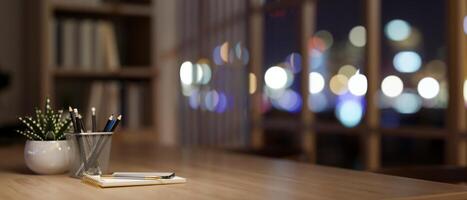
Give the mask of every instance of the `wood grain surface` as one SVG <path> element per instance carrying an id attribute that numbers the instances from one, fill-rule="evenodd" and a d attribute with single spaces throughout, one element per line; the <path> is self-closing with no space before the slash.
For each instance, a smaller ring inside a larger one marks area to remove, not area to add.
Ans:
<path id="1" fill-rule="evenodd" d="M 22 146 L 0 147 L 0 155 L 3 159 L 0 163 L 0 199 L 154 199 L 399 199 L 467 199 L 467 186 L 455 185 L 356 171 L 264 158 L 226 152 L 222 150 L 208 149 L 183 149 L 158 147 L 149 143 L 136 143 L 130 144 L 114 143 L 111 159 L 111 171 L 174 171 L 179 176 L 187 178 L 188 182 L 184 184 L 101 189 L 84 183 L 77 179 L 70 178 L 66 175 L 34 175 L 24 166 Z"/>

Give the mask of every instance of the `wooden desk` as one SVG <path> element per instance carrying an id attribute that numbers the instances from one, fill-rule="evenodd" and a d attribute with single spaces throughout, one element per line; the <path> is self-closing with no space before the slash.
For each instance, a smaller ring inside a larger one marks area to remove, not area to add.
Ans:
<path id="1" fill-rule="evenodd" d="M 388 198 L 417 199 L 467 199 L 467 187 L 462 186 L 355 171 L 256 157 L 209 150 L 169 149 L 160 148 L 149 145 L 123 145 L 114 146 L 112 158 L 112 170 L 133 171 L 174 171 L 179 175 L 187 178 L 188 182 L 184 184 L 100 189 L 64 175 L 43 176 L 31 174 L 24 165 L 22 151 L 22 146 L 0 148 L 0 199 L 153 199 L 384 199 Z"/>

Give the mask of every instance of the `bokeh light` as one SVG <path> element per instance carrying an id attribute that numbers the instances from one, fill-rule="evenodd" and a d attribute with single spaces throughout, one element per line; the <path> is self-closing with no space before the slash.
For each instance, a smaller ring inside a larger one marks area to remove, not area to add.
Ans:
<path id="1" fill-rule="evenodd" d="M 199 93 L 196 91 L 191 93 L 188 100 L 189 100 L 189 104 L 192 109 L 198 109 L 199 105 L 200 105 L 200 101 L 201 101 Z"/>
<path id="2" fill-rule="evenodd" d="M 338 103 L 336 109 L 336 113 L 335 113 L 338 120 L 346 127 L 354 127 L 359 124 L 363 116 L 363 106 L 358 100 L 352 99 L 347 99 L 349 100 L 344 100 Z"/>
<path id="3" fill-rule="evenodd" d="M 286 68 L 293 72 L 293 73 L 297 73 L 300 72 L 301 68 L 301 59 L 302 61 L 300 54 L 296 53 L 292 53 L 286 57 L 285 64 Z"/>
<path id="4" fill-rule="evenodd" d="M 357 69 L 352 65 L 344 65 L 338 70 L 338 74 L 341 74 L 347 77 L 348 78 L 349 78 L 354 75 L 357 71 Z"/>
<path id="5" fill-rule="evenodd" d="M 202 74 L 201 72 L 202 77 L 200 81 L 201 84 L 208 84 L 211 79 L 212 73 L 210 66 L 206 63 L 203 63 L 198 65 L 201 67 Z"/>
<path id="6" fill-rule="evenodd" d="M 312 112 L 316 112 L 317 113 L 322 112 L 326 110 L 328 106 L 328 101 L 326 95 L 322 93 L 316 93 L 314 94 L 309 94 L 308 103 L 308 107 Z"/>
<path id="7" fill-rule="evenodd" d="M 361 26 L 355 26 L 354 29 L 353 27 L 349 33 L 349 40 L 351 44 L 357 47 L 362 47 L 366 45 L 366 31 L 365 27 Z"/>
<path id="8" fill-rule="evenodd" d="M 439 94 L 440 88 L 439 82 L 435 79 L 431 77 L 425 77 L 419 81 L 417 88 L 419 95 L 426 99 L 431 99 L 435 97 Z"/>
<path id="9" fill-rule="evenodd" d="M 218 101 L 215 111 L 218 113 L 222 113 L 226 111 L 228 103 L 227 100 L 227 98 L 224 92 L 218 92 Z"/>
<path id="10" fill-rule="evenodd" d="M 315 33 L 313 39 L 312 37 L 313 47 L 323 52 L 324 51 L 330 48 L 333 44 L 334 40 L 332 34 L 328 31 L 324 30 L 320 30 Z"/>
<path id="11" fill-rule="evenodd" d="M 183 62 L 180 68 L 180 79 L 182 83 L 182 84 L 189 85 L 193 83 L 192 70 L 193 67 L 191 62 L 187 61 Z"/>
<path id="12" fill-rule="evenodd" d="M 432 60 L 426 64 L 424 68 L 425 68 L 428 73 L 429 74 L 434 77 L 441 78 L 443 78 L 446 74 L 446 64 L 444 61 L 440 60 Z"/>
<path id="13" fill-rule="evenodd" d="M 411 73 L 417 71 L 421 66 L 422 61 L 418 53 L 411 51 L 403 51 L 396 54 L 393 60 L 393 64 L 394 64 L 396 70 L 403 73 Z"/>
<path id="14" fill-rule="evenodd" d="M 385 33 L 387 37 L 391 40 L 396 41 L 402 41 L 406 39 L 410 36 L 411 32 L 411 28 L 409 24 L 405 21 L 400 19 L 394 19 L 387 23 L 385 27 Z"/>
<path id="15" fill-rule="evenodd" d="M 266 72 L 264 76 L 264 78 L 266 86 L 272 89 L 282 89 L 286 87 L 288 79 L 288 76 L 286 71 L 284 68 L 277 66 L 272 66 L 274 67 L 270 67 Z"/>
<path id="16" fill-rule="evenodd" d="M 316 49 L 311 49 L 310 54 L 310 60 L 311 66 L 313 69 L 317 69 L 322 67 L 324 65 L 325 61 L 325 55 L 320 51 Z"/>
<path id="17" fill-rule="evenodd" d="M 230 46 L 228 42 L 225 42 L 221 45 L 220 50 L 220 56 L 222 60 L 226 63 L 228 62 L 229 58 Z"/>
<path id="18" fill-rule="evenodd" d="M 272 99 L 276 99 L 282 96 L 285 91 L 286 87 L 278 89 L 273 89 L 265 85 L 263 89 L 264 93 L 268 98 Z"/>
<path id="19" fill-rule="evenodd" d="M 363 76 L 365 75 L 359 73 L 359 71 L 357 71 L 357 73 L 349 79 L 348 84 L 348 89 L 350 93 L 356 96 L 362 96 L 366 94 L 368 85 L 366 76 Z"/>
<path id="20" fill-rule="evenodd" d="M 235 46 L 234 48 L 234 52 L 236 59 L 240 60 L 244 65 L 247 65 L 249 61 L 249 53 L 248 51 L 241 42 L 238 42 Z"/>
<path id="21" fill-rule="evenodd" d="M 276 99 L 272 99 L 272 104 L 275 108 L 286 111 L 291 112 L 296 112 L 300 111 L 302 105 L 302 101 L 300 95 L 296 92 L 290 89 L 288 89 L 284 91 L 283 95 Z"/>
<path id="22" fill-rule="evenodd" d="M 221 46 L 218 46 L 214 48 L 213 53 L 213 62 L 217 65 L 223 65 L 224 63 L 223 59 L 221 57 Z"/>
<path id="23" fill-rule="evenodd" d="M 413 93 L 414 92 L 404 92 L 396 98 L 394 102 L 393 107 L 396 111 L 402 114 L 411 114 L 415 113 L 420 110 L 422 103 L 422 101 L 418 95 Z"/>
<path id="24" fill-rule="evenodd" d="M 208 109 L 210 111 L 215 111 L 217 106 L 219 102 L 219 97 L 218 93 L 214 90 L 211 90 L 206 93 L 204 102 L 205 104 L 206 109 Z"/>
<path id="25" fill-rule="evenodd" d="M 467 106 L 467 80 L 464 80 L 463 89 L 463 91 L 464 103 L 465 101 Z"/>
<path id="26" fill-rule="evenodd" d="M 347 88 L 348 78 L 345 76 L 341 74 L 336 74 L 338 75 L 334 75 L 330 80 L 330 84 L 329 85 L 331 92 L 335 94 L 336 95 L 340 95 L 345 93 L 346 91 L 347 93 Z"/>
<path id="27" fill-rule="evenodd" d="M 463 22 L 464 33 L 467 34 L 467 16 L 465 16 Z"/>
<path id="28" fill-rule="evenodd" d="M 381 84 L 381 89 L 384 95 L 385 95 L 392 98 L 399 96 L 402 92 L 404 88 L 404 86 L 402 80 L 398 77 L 394 75 L 391 75 L 384 78 Z"/>
<path id="29" fill-rule="evenodd" d="M 201 66 L 202 65 L 197 64 L 193 65 L 191 62 L 187 61 L 182 63 L 179 73 L 180 73 L 180 79 L 182 84 L 186 85 L 190 85 L 196 83 L 201 83 L 203 76 L 203 70 Z"/>
<path id="30" fill-rule="evenodd" d="M 252 73 L 249 73 L 249 93 L 251 94 L 255 93 L 255 92 L 257 88 L 257 82 L 256 75 Z"/>
<path id="31" fill-rule="evenodd" d="M 321 92 L 324 89 L 325 83 L 323 76 L 320 73 L 316 72 L 311 72 L 309 75 L 309 91 L 312 95 L 313 94 Z"/>

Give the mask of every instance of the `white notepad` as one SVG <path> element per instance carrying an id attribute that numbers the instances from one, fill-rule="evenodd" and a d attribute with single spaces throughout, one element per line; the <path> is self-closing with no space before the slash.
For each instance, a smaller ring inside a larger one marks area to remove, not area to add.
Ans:
<path id="1" fill-rule="evenodd" d="M 110 187 L 116 187 L 133 186 L 154 185 L 161 185 L 170 184 L 185 183 L 186 179 L 182 177 L 175 176 L 174 178 L 168 179 L 155 179 L 151 180 L 143 179 L 134 179 L 106 178 L 102 178 L 98 175 L 83 175 L 83 181 L 101 187 L 105 188 Z"/>

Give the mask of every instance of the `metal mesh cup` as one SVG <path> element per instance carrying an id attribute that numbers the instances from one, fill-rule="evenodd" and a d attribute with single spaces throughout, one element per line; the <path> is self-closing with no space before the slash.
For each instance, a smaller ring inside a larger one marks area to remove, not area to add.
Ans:
<path id="1" fill-rule="evenodd" d="M 71 177 L 79 178 L 85 173 L 92 175 L 99 175 L 107 172 L 108 164 L 110 155 L 111 145 L 111 140 L 112 132 L 94 132 L 90 133 L 70 133 L 66 136 L 68 141 L 71 148 L 72 156 L 69 173 Z"/>

